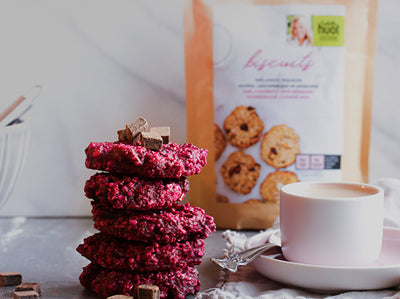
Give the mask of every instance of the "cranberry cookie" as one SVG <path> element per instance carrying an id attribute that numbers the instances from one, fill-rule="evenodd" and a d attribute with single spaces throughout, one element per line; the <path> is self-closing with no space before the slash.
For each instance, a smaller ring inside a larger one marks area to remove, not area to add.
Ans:
<path id="1" fill-rule="evenodd" d="M 168 244 L 149 243 L 130 241 L 109 236 L 102 233 L 96 233 L 95 235 L 85 238 L 83 243 L 78 246 L 77 250 L 81 255 L 105 268 L 119 270 L 143 272 L 154 271 L 163 271 L 178 268 L 184 268 L 188 266 L 195 266 L 201 264 L 201 259 L 204 254 L 204 241 L 199 239 Z"/>
<path id="2" fill-rule="evenodd" d="M 173 143 L 163 144 L 161 149 L 156 151 L 146 148 L 140 145 L 132 145 L 119 142 L 91 142 L 85 150 L 86 156 L 86 167 L 92 169 L 108 171 L 112 173 L 118 173 L 135 176 L 161 178 L 176 178 L 198 174 L 205 165 L 208 151 L 197 147 L 192 144 L 177 144 Z"/>
<path id="3" fill-rule="evenodd" d="M 92 202 L 93 207 L 92 211 L 95 228 L 106 234 L 130 240 L 146 242 L 171 243 L 193 239 L 204 239 L 217 229 L 212 217 L 206 214 L 203 209 L 185 204 L 178 204 L 168 209 L 162 210 L 137 211 L 131 210 L 116 210 L 108 209 L 98 204 Z"/>
<path id="4" fill-rule="evenodd" d="M 156 179 L 124 176 L 115 174 L 105 173 L 97 173 L 91 177 L 86 183 L 84 189 L 86 196 L 91 199 L 104 205 L 108 205 L 115 209 L 134 209 L 139 210 L 160 209 L 169 207 L 181 201 L 187 193 L 189 189 L 189 182 L 186 178 L 172 179 Z"/>
<path id="5" fill-rule="evenodd" d="M 177 298 L 184 299 L 187 295 L 194 294 L 200 289 L 200 283 L 197 270 L 192 267 L 182 268 L 165 271 L 155 272 L 143 272 L 141 273 L 129 271 L 123 271 L 106 269 L 94 263 L 90 263 L 88 266 L 84 267 L 79 279 L 82 285 L 96 294 L 104 298 L 118 294 L 123 294 L 132 296 L 136 298 L 139 285 L 145 284 L 158 286 L 160 290 L 160 298 Z"/>

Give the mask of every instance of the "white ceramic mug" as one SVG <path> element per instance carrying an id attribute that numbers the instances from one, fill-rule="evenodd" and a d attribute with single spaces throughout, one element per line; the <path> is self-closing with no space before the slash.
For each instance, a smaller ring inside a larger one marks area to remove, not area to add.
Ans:
<path id="1" fill-rule="evenodd" d="M 300 182 L 286 185 L 281 188 L 280 195 L 280 224 L 282 244 L 282 252 L 286 259 L 290 261 L 301 263 L 331 266 L 354 266 L 365 265 L 377 259 L 381 250 L 383 229 L 384 193 L 382 189 L 368 184 L 337 182 Z"/>

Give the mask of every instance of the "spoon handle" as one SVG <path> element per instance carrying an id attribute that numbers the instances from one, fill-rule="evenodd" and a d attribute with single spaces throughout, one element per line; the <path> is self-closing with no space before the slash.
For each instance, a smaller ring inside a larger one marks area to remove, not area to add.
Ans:
<path id="1" fill-rule="evenodd" d="M 24 115 L 32 106 L 33 101 L 40 95 L 42 89 L 42 85 L 36 85 L 31 88 L 23 95 L 19 97 L 8 107 L 0 115 L 0 126 L 5 126 L 10 125 L 16 121 Z"/>
<path id="2" fill-rule="evenodd" d="M 211 258 L 211 261 L 223 268 L 228 270 L 232 272 L 236 272 L 239 266 L 243 266 L 248 264 L 261 255 L 272 248 L 279 247 L 277 244 L 271 243 L 267 243 L 238 253 L 221 259 L 215 258 Z"/>
<path id="3" fill-rule="evenodd" d="M 5 110 L 0 114 L 0 122 L 4 119 L 19 105 L 25 100 L 25 98 L 24 96 L 20 96 Z"/>

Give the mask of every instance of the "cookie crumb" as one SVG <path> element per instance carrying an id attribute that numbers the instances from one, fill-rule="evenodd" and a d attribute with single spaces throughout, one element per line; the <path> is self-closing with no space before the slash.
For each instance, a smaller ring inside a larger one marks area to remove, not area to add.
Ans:
<path id="1" fill-rule="evenodd" d="M 149 125 L 147 121 L 143 117 L 139 117 L 134 121 L 128 124 L 126 124 L 126 129 L 125 129 L 127 141 L 130 143 L 134 143 L 136 139 L 137 135 L 138 137 L 141 132 L 148 132 L 149 130 Z"/>
<path id="2" fill-rule="evenodd" d="M 163 142 L 163 140 L 160 135 L 156 134 L 152 132 L 141 132 L 141 141 L 143 146 L 149 149 L 153 150 L 157 150 L 161 149 Z"/>
<path id="3" fill-rule="evenodd" d="M 157 285 L 140 285 L 138 288 L 138 298 L 141 299 L 159 299 L 160 297 L 160 291 Z"/>
<path id="4" fill-rule="evenodd" d="M 14 292 L 13 297 L 15 299 L 32 299 L 39 298 L 39 294 L 34 291 L 17 291 L 19 292 Z"/>
<path id="5" fill-rule="evenodd" d="M 166 144 L 170 142 L 170 127 L 152 127 L 151 129 L 150 127 L 150 132 L 154 133 L 161 136 L 162 139 L 164 144 Z"/>
<path id="6" fill-rule="evenodd" d="M 15 272 L 3 272 L 1 273 L 0 274 L 0 286 L 13 286 L 21 284 L 22 280 L 22 276 L 21 273 Z"/>
<path id="7" fill-rule="evenodd" d="M 22 283 L 15 288 L 15 292 L 28 291 L 35 291 L 40 297 L 41 293 L 41 288 L 39 283 Z"/>
<path id="8" fill-rule="evenodd" d="M 133 299 L 133 297 L 132 296 L 124 295 L 114 295 L 106 298 L 109 299 Z"/>

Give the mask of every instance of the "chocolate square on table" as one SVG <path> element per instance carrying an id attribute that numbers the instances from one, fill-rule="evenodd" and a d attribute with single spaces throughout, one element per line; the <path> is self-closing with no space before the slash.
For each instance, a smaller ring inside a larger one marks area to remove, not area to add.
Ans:
<path id="1" fill-rule="evenodd" d="M 34 291 L 17 291 L 19 292 L 14 292 L 13 297 L 15 299 L 34 299 L 39 298 L 39 294 Z"/>
<path id="2" fill-rule="evenodd" d="M 17 272 L 1 272 L 0 275 L 0 286 L 12 286 L 21 284 L 22 280 L 22 276 L 21 273 Z"/>
<path id="3" fill-rule="evenodd" d="M 145 285 L 140 285 L 138 288 L 138 298 L 141 299 L 159 299 L 160 297 L 160 291 L 157 285 L 149 285 L 143 284 Z"/>
<path id="4" fill-rule="evenodd" d="M 39 283 L 22 283 L 15 288 L 15 292 L 26 291 L 35 291 L 40 297 L 41 293 L 41 288 Z"/>
<path id="5" fill-rule="evenodd" d="M 132 296 L 124 295 L 114 295 L 106 298 L 109 299 L 133 299 L 133 297 Z"/>

